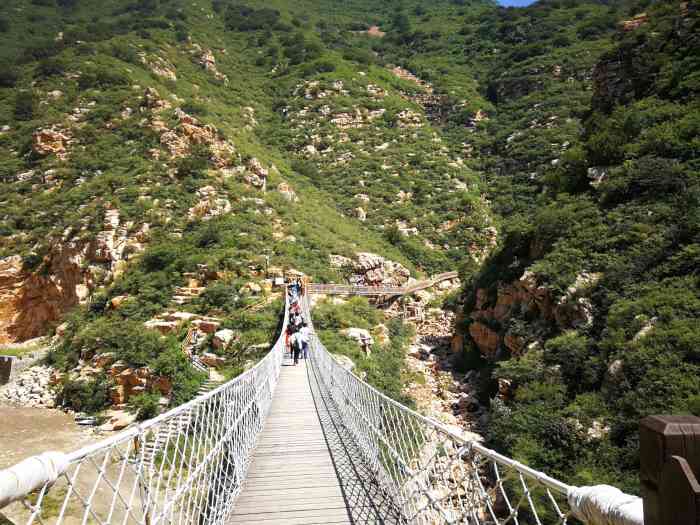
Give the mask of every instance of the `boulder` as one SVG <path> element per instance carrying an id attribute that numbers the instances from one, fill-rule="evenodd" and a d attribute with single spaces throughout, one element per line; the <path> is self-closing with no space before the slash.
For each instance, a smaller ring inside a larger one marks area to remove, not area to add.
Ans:
<path id="1" fill-rule="evenodd" d="M 329 263 L 331 267 L 336 268 L 342 268 L 351 267 L 353 263 L 352 260 L 344 256 L 331 254 L 329 257 Z"/>
<path id="2" fill-rule="evenodd" d="M 295 203 L 299 201 L 299 199 L 297 195 L 294 191 L 288 184 L 283 182 L 277 186 L 277 191 L 289 202 Z"/>
<path id="3" fill-rule="evenodd" d="M 171 394 L 173 386 L 171 380 L 165 376 L 161 376 L 156 379 L 153 385 L 162 395 L 167 396 Z"/>
<path id="4" fill-rule="evenodd" d="M 148 330 L 156 330 L 165 335 L 176 332 L 180 323 L 173 321 L 166 321 L 158 319 L 152 319 L 143 324 Z"/>
<path id="5" fill-rule="evenodd" d="M 67 155 L 67 148 L 71 141 L 71 136 L 65 131 L 57 129 L 43 129 L 36 131 L 33 135 L 33 141 L 32 148 L 35 153 L 42 156 L 46 156 L 54 153 L 58 158 L 65 159 Z"/>
<path id="6" fill-rule="evenodd" d="M 122 305 L 128 298 L 128 296 L 126 295 L 119 295 L 114 297 L 110 300 L 110 304 L 111 308 L 115 310 L 119 309 Z"/>
<path id="7" fill-rule="evenodd" d="M 95 368 L 100 369 L 105 369 L 113 364 L 116 360 L 116 354 L 112 352 L 107 352 L 105 353 L 97 354 L 93 359 L 93 364 Z"/>
<path id="8" fill-rule="evenodd" d="M 469 327 L 469 333 L 483 355 L 488 359 L 495 359 L 496 357 L 500 342 L 500 338 L 499 334 L 481 322 L 472 322 Z"/>
<path id="9" fill-rule="evenodd" d="M 221 323 L 217 321 L 199 319 L 191 323 L 196 326 L 200 330 L 206 333 L 211 334 L 215 333 L 220 326 Z"/>
<path id="10" fill-rule="evenodd" d="M 358 342 L 363 348 L 374 344 L 374 340 L 369 331 L 365 329 L 357 328 L 348 328 L 340 331 L 340 334 L 345 336 Z"/>
<path id="11" fill-rule="evenodd" d="M 258 294 L 262 293 L 262 289 L 261 285 L 255 282 L 249 282 L 245 284 L 243 288 L 249 291 L 254 295 L 258 295 Z"/>
<path id="12" fill-rule="evenodd" d="M 207 366 L 213 368 L 219 368 L 225 366 L 225 358 L 212 353 L 203 353 L 201 356 L 201 361 Z"/>
<path id="13" fill-rule="evenodd" d="M 109 418 L 107 422 L 100 427 L 101 430 L 108 431 L 119 431 L 125 429 L 136 421 L 136 413 L 132 413 L 122 410 L 109 410 L 105 415 Z"/>
<path id="14" fill-rule="evenodd" d="M 225 349 L 229 347 L 236 337 L 236 333 L 230 329 L 224 329 L 216 332 L 212 341 L 214 348 L 221 349 Z"/>
<path id="15" fill-rule="evenodd" d="M 198 317 L 195 313 L 187 312 L 176 311 L 168 314 L 165 318 L 167 321 L 171 321 L 180 323 L 184 323 L 189 322 Z"/>

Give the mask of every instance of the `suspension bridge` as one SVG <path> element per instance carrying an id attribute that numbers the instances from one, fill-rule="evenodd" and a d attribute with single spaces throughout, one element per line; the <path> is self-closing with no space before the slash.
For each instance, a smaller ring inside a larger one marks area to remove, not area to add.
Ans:
<path id="1" fill-rule="evenodd" d="M 462 437 L 391 399 L 343 368 L 314 334 L 309 359 L 294 367 L 287 356 L 284 335 L 280 335 L 265 358 L 249 371 L 179 407 L 100 442 L 71 453 L 46 452 L 0 472 L 0 519 L 13 523 L 181 525 L 371 524 L 388 523 L 505 525 L 585 523 L 597 525 L 643 525 L 642 500 L 608 486 L 574 487 Z M 305 318 L 311 320 L 309 294 L 323 290 L 310 287 L 302 301 Z M 285 334 L 289 309 L 285 308 L 280 334 Z"/>

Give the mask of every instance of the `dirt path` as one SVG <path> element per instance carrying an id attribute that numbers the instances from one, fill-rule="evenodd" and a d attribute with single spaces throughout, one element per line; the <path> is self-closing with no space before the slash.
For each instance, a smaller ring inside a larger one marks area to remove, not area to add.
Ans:
<path id="1" fill-rule="evenodd" d="M 72 417 L 58 410 L 35 408 L 16 408 L 0 406 L 0 468 L 6 468 L 28 457 L 48 450 L 66 452 L 75 450 L 95 440 L 86 429 L 79 427 L 74 421 Z"/>

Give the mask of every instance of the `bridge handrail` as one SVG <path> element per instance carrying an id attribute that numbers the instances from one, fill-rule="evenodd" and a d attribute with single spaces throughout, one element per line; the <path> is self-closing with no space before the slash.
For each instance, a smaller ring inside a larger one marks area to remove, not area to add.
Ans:
<path id="1" fill-rule="evenodd" d="M 609 486 L 581 487 L 571 486 L 455 433 L 437 421 L 422 415 L 383 394 L 340 365 L 315 335 L 312 340 L 311 364 L 328 395 L 336 405 L 343 423 L 352 435 L 379 484 L 399 507 L 405 519 L 412 523 L 426 524 L 441 523 L 565 523 L 572 516 L 590 524 L 623 525 L 643 525 L 642 500 Z M 306 318 L 312 322 L 308 297 L 304 304 Z"/>
<path id="2" fill-rule="evenodd" d="M 281 333 L 271 350 L 259 363 L 234 379 L 178 407 L 99 442 L 69 453 L 51 452 L 29 458 L 0 472 L 0 510 L 17 523 L 61 523 L 78 519 L 83 523 L 156 525 L 168 522 L 222 524 L 232 508 L 248 469 L 252 450 L 263 427 L 280 373 L 286 345 L 285 336 L 288 320 L 288 305 L 285 304 Z"/>

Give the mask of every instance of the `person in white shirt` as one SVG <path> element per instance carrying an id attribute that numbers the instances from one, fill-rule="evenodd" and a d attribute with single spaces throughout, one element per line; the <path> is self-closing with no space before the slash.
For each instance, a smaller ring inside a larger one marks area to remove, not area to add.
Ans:
<path id="1" fill-rule="evenodd" d="M 309 326 L 304 322 L 299 332 L 302 338 L 302 352 L 304 360 L 308 359 L 309 347 L 311 339 L 311 330 Z"/>

